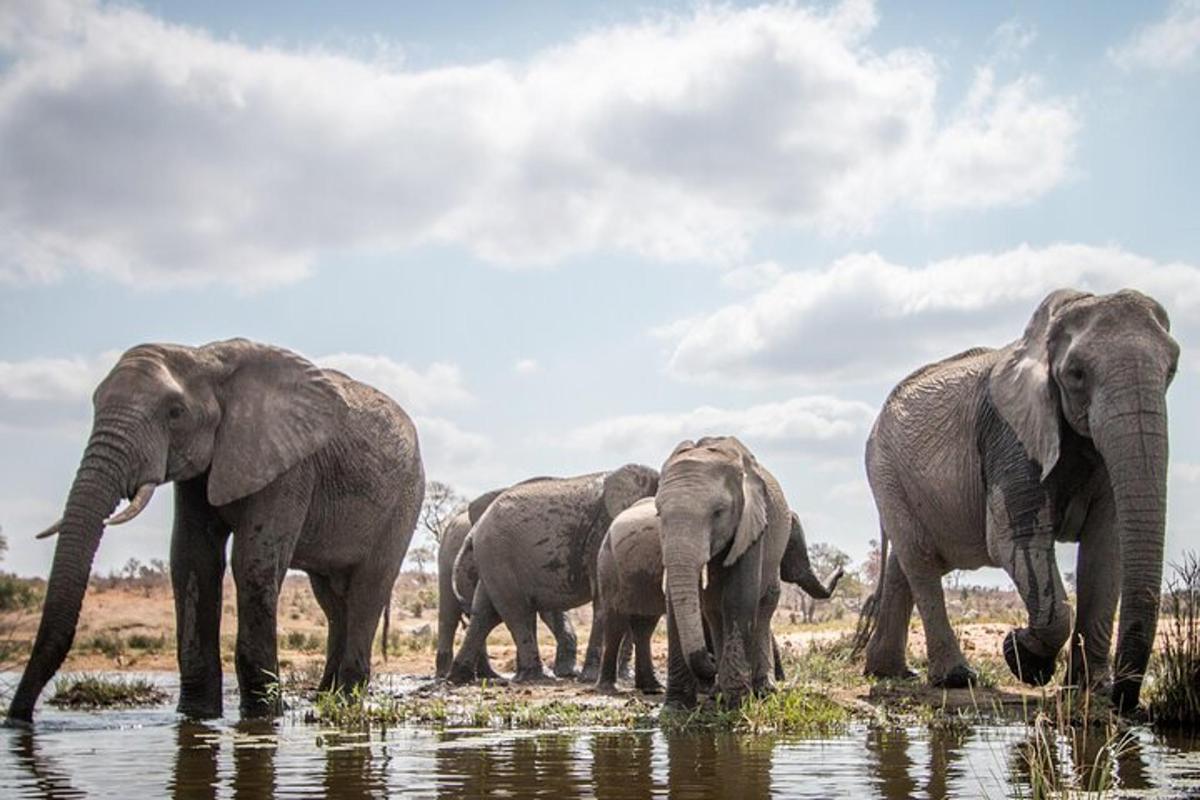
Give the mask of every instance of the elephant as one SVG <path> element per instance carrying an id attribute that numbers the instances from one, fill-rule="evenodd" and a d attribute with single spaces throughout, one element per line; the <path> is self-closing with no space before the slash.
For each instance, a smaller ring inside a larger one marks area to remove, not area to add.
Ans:
<path id="1" fill-rule="evenodd" d="M 438 578 L 439 584 L 438 607 L 439 620 L 436 659 L 436 678 L 446 678 L 452 664 L 454 636 L 463 617 L 469 618 L 472 600 L 478 579 L 471 547 L 466 547 L 466 556 L 459 560 L 471 529 L 470 508 L 475 507 L 477 516 L 504 490 L 499 488 L 477 498 L 470 506 L 451 518 L 442 534 L 438 551 Z M 556 637 L 557 649 L 554 672 L 559 678 L 574 675 L 577 641 L 573 627 L 565 612 L 546 612 L 539 613 L 543 621 Z M 485 647 L 480 650 L 476 668 L 476 678 L 497 679 L 501 676 L 492 669 Z"/>
<path id="2" fill-rule="evenodd" d="M 502 621 L 507 625 L 517 646 L 517 668 L 513 680 L 517 683 L 546 681 L 535 637 L 535 611 L 567 611 L 597 598 L 596 561 L 601 542 L 613 518 L 641 498 L 653 495 L 658 485 L 658 471 L 642 465 L 627 464 L 615 470 L 567 478 L 553 478 L 515 486 L 501 493 L 476 520 L 469 536 L 471 545 L 459 557 L 460 563 L 469 551 L 477 564 L 479 581 L 472 599 L 471 618 L 463 644 L 453 660 L 448 679 L 452 684 L 473 681 L 475 666 L 489 633 Z M 603 623 L 593 604 L 593 624 L 580 680 L 595 681 Z"/>
<path id="3" fill-rule="evenodd" d="M 12 722 L 29 724 L 37 697 L 61 665 L 73 641 L 89 572 L 105 526 L 125 522 L 142 512 L 158 484 L 174 483 L 175 508 L 170 547 L 170 568 L 175 601 L 180 690 L 178 710 L 189 717 L 219 717 L 223 711 L 220 625 L 227 542 L 232 535 L 231 564 L 237 591 L 238 625 L 235 664 L 244 715 L 268 715 L 281 710 L 267 687 L 278 673 L 276 612 L 280 586 L 289 567 L 305 571 L 329 624 L 322 688 L 359 686 L 369 680 L 372 639 L 411 539 L 424 493 L 424 474 L 416 429 L 407 414 L 388 396 L 341 373 L 320 368 L 291 351 L 241 338 L 195 346 L 146 343 L 126 351 L 94 392 L 94 423 L 61 519 L 40 535 L 59 535 L 34 646 L 7 715 Z M 129 507 L 110 518 L 121 497 L 131 497 Z"/>
<path id="4" fill-rule="evenodd" d="M 713 681 L 725 701 L 735 706 L 751 692 L 771 692 L 774 645 L 770 624 L 780 596 L 780 567 L 791 533 L 791 514 L 779 483 L 739 440 L 728 435 L 681 442 L 664 463 L 655 503 L 660 524 L 667 599 L 669 665 L 666 703 L 673 708 L 694 706 L 698 689 L 709 689 Z M 705 622 L 712 636 L 712 653 L 705 642 Z"/>
<path id="5" fill-rule="evenodd" d="M 889 395 L 866 443 L 866 469 L 880 518 L 884 558 L 866 656 L 866 672 L 879 676 L 911 676 L 906 660 L 908 624 L 915 601 L 926 630 L 930 682 L 958 688 L 976 680 L 959 647 L 946 614 L 941 579 L 947 571 L 998 565 L 1010 574 L 1028 611 L 1028 626 L 1008 632 L 1002 646 L 1010 670 L 1028 684 L 1043 685 L 1054 676 L 1056 656 L 1071 635 L 1068 684 L 1107 685 L 1114 612 L 1120 602 L 1120 622 L 1111 695 L 1118 709 L 1134 711 L 1156 630 L 1164 550 L 1168 448 L 1166 393 L 1176 371 L 1180 348 L 1171 336 L 1168 314 L 1156 300 L 1130 289 L 1103 296 L 1064 289 L 1049 294 L 1037 307 L 1021 338 L 1000 349 L 975 348 L 924 367 L 905 378 Z M 1077 541 L 1078 603 L 1074 628 L 1054 553 L 1055 541 Z"/>
<path id="6" fill-rule="evenodd" d="M 653 497 L 637 502 L 614 520 L 601 546 L 598 561 L 600 602 L 604 610 L 605 630 L 604 648 L 597 688 L 605 692 L 615 689 L 618 645 L 627 626 L 634 640 L 636 658 L 635 686 L 645 693 L 658 693 L 662 688 L 654 673 L 650 647 L 650 641 L 659 620 L 666 612 L 666 597 L 662 587 L 664 575 L 660 526 Z M 795 584 L 817 600 L 831 597 L 844 571 L 839 567 L 824 585 L 812 570 L 802 525 L 794 510 L 790 515 L 790 535 L 780 567 L 780 580 Z M 778 645 L 772 641 L 776 681 L 784 678 Z"/>

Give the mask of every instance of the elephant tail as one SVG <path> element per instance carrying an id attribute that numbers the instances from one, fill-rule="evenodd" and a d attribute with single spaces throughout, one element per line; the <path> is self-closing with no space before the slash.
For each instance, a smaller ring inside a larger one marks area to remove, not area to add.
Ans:
<path id="1" fill-rule="evenodd" d="M 861 608 L 852 644 L 851 656 L 857 656 L 863 652 L 873 633 L 877 622 L 880 601 L 885 580 L 888 557 L 889 541 L 886 532 L 881 528 L 880 562 L 879 573 L 875 589 L 868 597 Z"/>
<path id="2" fill-rule="evenodd" d="M 390 625 L 390 614 L 391 598 L 390 593 L 385 605 L 383 616 L 383 636 L 381 645 L 383 659 L 386 663 L 388 659 L 388 644 Z"/>

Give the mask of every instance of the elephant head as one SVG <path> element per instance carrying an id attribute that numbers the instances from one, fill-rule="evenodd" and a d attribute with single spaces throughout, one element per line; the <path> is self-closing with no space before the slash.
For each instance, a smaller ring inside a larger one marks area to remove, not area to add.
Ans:
<path id="1" fill-rule="evenodd" d="M 831 597 L 845 571 L 839 566 L 829 580 L 828 584 L 822 584 L 813 571 L 810 563 L 804 531 L 797 514 L 793 511 L 790 516 L 791 522 L 790 534 L 780 567 L 781 580 L 798 585 L 804 591 L 815 599 L 827 599 Z"/>
<path id="2" fill-rule="evenodd" d="M 760 539 L 767 524 L 767 490 L 756 460 L 738 439 L 731 437 L 707 437 L 696 442 L 686 441 L 677 446 L 664 465 L 655 503 L 660 521 L 668 599 L 676 622 L 682 653 L 695 677 L 706 682 L 715 677 L 716 665 L 705 644 L 699 601 L 699 586 L 706 564 L 719 557 L 723 566 L 732 566 Z"/>
<path id="3" fill-rule="evenodd" d="M 1121 591 L 1114 694 L 1118 707 L 1135 708 L 1156 630 L 1164 553 L 1168 443 L 1166 392 L 1178 365 L 1179 347 L 1170 334 L 1167 312 L 1151 298 L 1131 290 L 1100 296 L 1061 289 L 1049 295 L 1037 309 L 1024 334 L 989 375 L 989 389 L 996 409 L 1013 430 L 1045 480 L 1057 464 L 1064 437 L 1076 435 L 1090 440 L 1101 457 L 1111 481 L 1121 560 L 1110 576 L 1080 576 L 1081 580 L 1118 580 L 1118 569 Z"/>
<path id="4" fill-rule="evenodd" d="M 338 428 L 348 406 L 329 375 L 296 354 L 281 349 L 238 339 L 198 347 L 158 344 L 136 346 L 124 354 L 94 392 L 94 423 L 61 519 L 40 535 L 59 534 L 34 648 L 8 712 L 11 720 L 29 721 L 38 695 L 62 663 L 72 643 L 91 567 L 105 525 L 129 521 L 146 506 L 155 487 L 165 482 L 186 480 L 207 474 L 207 500 L 217 508 L 257 492 L 326 444 Z M 133 498 L 128 509 L 108 518 L 122 497 Z"/>
<path id="5" fill-rule="evenodd" d="M 603 483 L 602 501 L 607 518 L 604 528 L 621 513 L 641 499 L 654 496 L 659 487 L 659 472 L 650 467 L 630 463 L 610 472 L 605 477 Z"/>

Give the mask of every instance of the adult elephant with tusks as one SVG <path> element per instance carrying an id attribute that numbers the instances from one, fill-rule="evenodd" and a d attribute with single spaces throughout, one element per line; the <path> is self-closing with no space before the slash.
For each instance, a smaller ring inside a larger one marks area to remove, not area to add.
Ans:
<path id="1" fill-rule="evenodd" d="M 655 504 L 660 522 L 668 604 L 668 705 L 694 706 L 698 689 L 708 689 L 715 678 L 725 702 L 737 705 L 750 691 L 771 691 L 774 656 L 770 623 L 780 596 L 780 566 L 791 532 L 791 514 L 779 483 L 735 437 L 707 437 L 679 444 L 664 465 Z M 702 616 L 708 624 L 717 661 L 706 645 Z"/>
<path id="2" fill-rule="evenodd" d="M 477 520 L 490 503 L 505 490 L 496 489 L 479 496 L 449 521 L 439 542 L 438 561 L 439 595 L 439 624 L 435 666 L 437 678 L 446 678 L 452 662 L 455 632 L 465 616 L 468 620 L 478 579 L 478 574 L 469 533 L 473 525 L 472 516 Z M 577 643 L 575 631 L 564 611 L 543 611 L 538 614 L 556 638 L 557 648 L 554 671 L 557 677 L 567 677 L 574 673 Z M 479 652 L 476 664 L 476 677 L 495 680 L 501 677 L 491 666 L 485 645 Z"/>
<path id="3" fill-rule="evenodd" d="M 448 678 L 453 684 L 475 680 L 475 665 L 489 633 L 502 621 L 508 626 L 517 647 L 516 683 L 546 680 L 536 640 L 535 613 L 541 611 L 567 611 L 597 598 L 596 564 L 599 547 L 612 519 L 639 499 L 653 495 L 658 485 L 658 471 L 641 465 L 628 464 L 615 470 L 568 478 L 551 478 L 514 486 L 497 497 L 479 517 L 470 534 L 470 548 L 479 576 L 472 603 L 471 618 L 464 641 L 452 664 Z M 580 679 L 594 681 L 598 670 L 603 621 L 597 614 L 598 606 L 593 605 L 593 626 Z"/>
<path id="4" fill-rule="evenodd" d="M 1057 653 L 1071 636 L 1069 683 L 1107 683 L 1114 612 L 1121 607 L 1112 695 L 1119 710 L 1134 711 L 1156 632 L 1164 552 L 1168 450 L 1166 395 L 1180 357 L 1166 311 L 1153 299 L 1131 290 L 1100 296 L 1062 289 L 1048 295 L 1036 310 L 1022 338 L 1002 349 L 974 349 L 922 368 L 901 382 L 888 398 L 870 436 L 866 454 L 868 476 L 880 516 L 885 556 L 866 659 L 867 672 L 883 676 L 908 675 L 905 654 L 909 618 L 915 600 L 926 630 L 930 682 L 938 686 L 963 686 L 975 682 L 946 616 L 941 578 L 946 571 L 992 565 L 1005 569 L 1015 583 L 1029 614 L 1028 625 L 1007 634 L 1003 651 L 1011 671 L 1027 683 L 1041 685 L 1053 678 Z M 1054 554 L 1055 541 L 1077 541 L 1077 608 L 1074 629 Z"/>
<path id="5" fill-rule="evenodd" d="M 278 673 L 276 614 L 279 589 L 289 567 L 308 571 L 316 598 L 329 621 L 323 688 L 359 686 L 369 679 L 371 642 L 412 535 L 424 492 L 424 476 L 415 428 L 406 413 L 389 397 L 338 372 L 319 368 L 291 351 L 238 338 L 197 347 L 168 344 L 143 344 L 126 352 L 94 392 L 94 424 L 61 519 L 41 535 L 59 535 L 33 650 L 8 711 L 10 722 L 29 723 L 39 694 L 61 665 L 72 644 L 91 566 L 105 526 L 127 522 L 143 510 L 157 485 L 174 482 L 175 510 L 170 552 L 171 579 L 175 597 L 180 688 L 179 711 L 192 717 L 217 717 L 222 714 L 221 616 L 227 542 L 232 532 L 231 561 L 237 592 L 238 625 L 235 663 L 244 715 L 263 715 L 280 711 L 267 686 Z M 110 518 L 121 497 L 132 497 L 129 508 Z"/>

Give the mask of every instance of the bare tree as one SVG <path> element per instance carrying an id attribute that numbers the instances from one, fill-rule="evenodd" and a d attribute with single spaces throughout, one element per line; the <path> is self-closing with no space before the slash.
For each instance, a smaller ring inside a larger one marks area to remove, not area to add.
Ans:
<path id="1" fill-rule="evenodd" d="M 817 576 L 824 580 L 838 569 L 847 567 L 851 561 L 850 556 L 835 546 L 830 544 L 818 542 L 809 546 L 808 551 L 811 567 Z M 801 609 L 805 622 L 810 624 L 814 622 L 818 600 L 807 595 L 802 595 Z"/>
<path id="2" fill-rule="evenodd" d="M 459 494 L 452 486 L 438 481 L 432 480 L 427 482 L 424 501 L 419 518 L 420 525 L 428 532 L 435 542 L 440 543 L 442 534 L 451 518 L 457 514 L 466 503 L 466 499 Z"/>

